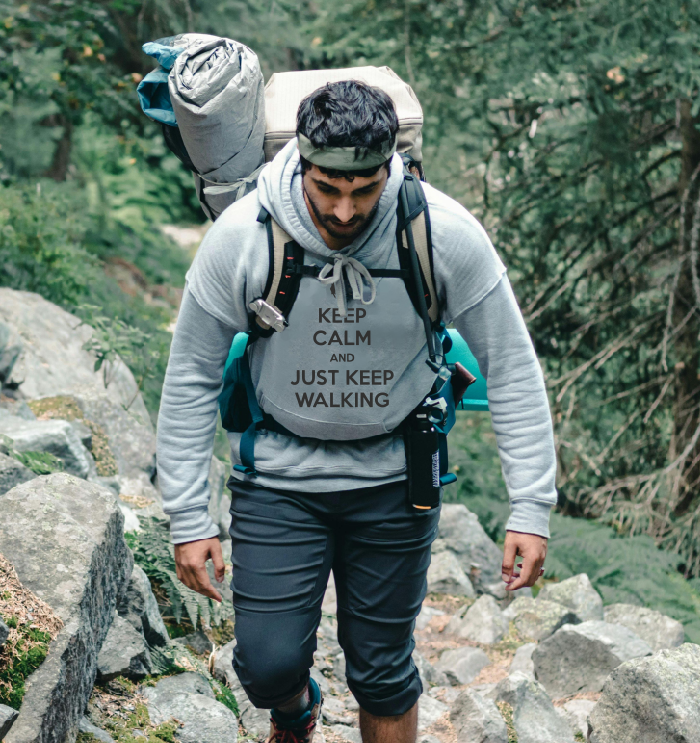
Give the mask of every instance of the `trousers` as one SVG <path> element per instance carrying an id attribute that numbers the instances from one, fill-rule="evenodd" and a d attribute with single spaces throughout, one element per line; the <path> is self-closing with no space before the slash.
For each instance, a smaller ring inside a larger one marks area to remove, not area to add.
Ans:
<path id="1" fill-rule="evenodd" d="M 417 512 L 408 503 L 406 481 L 339 492 L 309 493 L 258 487 L 230 477 L 226 485 L 231 492 L 232 589 L 235 614 L 235 638 L 233 666 L 251 702 L 260 709 L 281 705 L 300 692 L 309 680 L 324 594 L 332 569 L 337 591 L 338 641 L 345 653 L 347 685 L 361 707 L 373 715 L 384 716 L 401 715 L 414 705 L 424 689 L 412 658 L 414 625 L 427 591 L 427 572 L 431 557 L 431 545 L 437 535 L 440 508 Z"/>

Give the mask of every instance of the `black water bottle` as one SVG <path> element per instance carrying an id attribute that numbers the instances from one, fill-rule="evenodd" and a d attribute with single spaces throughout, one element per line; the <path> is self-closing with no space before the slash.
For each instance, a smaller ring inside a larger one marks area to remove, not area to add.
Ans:
<path id="1" fill-rule="evenodd" d="M 408 499 L 412 507 L 418 510 L 428 510 L 439 506 L 441 486 L 440 481 L 440 461 L 438 432 L 426 417 L 417 416 L 410 424 L 405 435 L 405 441 L 408 489 Z"/>

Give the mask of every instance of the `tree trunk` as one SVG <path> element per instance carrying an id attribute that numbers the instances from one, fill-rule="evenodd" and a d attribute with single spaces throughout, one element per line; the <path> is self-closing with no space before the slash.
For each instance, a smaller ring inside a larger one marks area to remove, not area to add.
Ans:
<path id="1" fill-rule="evenodd" d="M 700 117 L 693 118 L 691 114 L 692 101 L 682 98 L 679 102 L 680 124 L 680 134 L 682 142 L 682 162 L 679 183 L 679 198 L 683 199 L 687 189 L 691 188 L 683 217 L 683 240 L 679 242 L 678 259 L 683 261 L 677 288 L 674 298 L 673 327 L 677 327 L 695 304 L 692 282 L 690 251 L 695 205 L 700 197 L 700 174 L 693 180 L 693 175 L 700 164 L 700 132 L 695 127 L 700 121 Z M 700 364 L 700 355 L 698 351 L 698 336 L 700 329 L 700 307 L 695 312 L 676 337 L 673 345 L 674 349 L 676 378 L 676 391 L 673 409 L 674 423 L 670 454 L 672 459 L 676 457 L 687 447 L 700 422 L 700 384 L 698 380 L 698 368 Z M 675 515 L 682 515 L 688 512 L 700 491 L 700 441 L 698 441 L 686 461 L 674 510 Z"/>
<path id="2" fill-rule="evenodd" d="M 64 128 L 61 138 L 57 143 L 54 152 L 52 162 L 50 166 L 44 175 L 58 181 L 65 181 L 67 176 L 72 144 L 72 135 L 73 125 L 70 119 L 64 115 L 60 115 L 60 123 Z"/>

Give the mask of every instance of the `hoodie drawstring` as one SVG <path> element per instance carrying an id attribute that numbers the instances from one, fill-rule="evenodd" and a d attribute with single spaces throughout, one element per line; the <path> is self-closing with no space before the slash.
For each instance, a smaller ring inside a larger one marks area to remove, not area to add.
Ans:
<path id="1" fill-rule="evenodd" d="M 343 270 L 344 268 L 352 291 L 353 300 L 359 300 L 365 305 L 369 305 L 374 302 L 376 295 L 376 286 L 368 269 L 356 259 L 340 254 L 333 255 L 334 263 L 326 265 L 319 273 L 318 280 L 325 284 L 333 284 L 337 305 L 341 317 L 347 316 L 345 289 L 343 279 Z M 363 282 L 372 290 L 370 300 L 364 301 Z"/>

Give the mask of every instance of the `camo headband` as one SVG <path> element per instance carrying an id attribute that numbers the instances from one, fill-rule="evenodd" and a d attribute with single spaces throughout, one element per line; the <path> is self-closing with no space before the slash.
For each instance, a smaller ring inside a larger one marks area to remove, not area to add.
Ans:
<path id="1" fill-rule="evenodd" d="M 391 158 L 396 151 L 397 144 L 396 137 L 392 143 L 386 142 L 382 148 L 381 152 L 366 151 L 363 157 L 356 159 L 356 147 L 338 147 L 316 148 L 306 136 L 298 133 L 298 146 L 300 155 L 310 162 L 321 167 L 336 170 L 344 171 L 363 170 L 379 166 Z"/>

